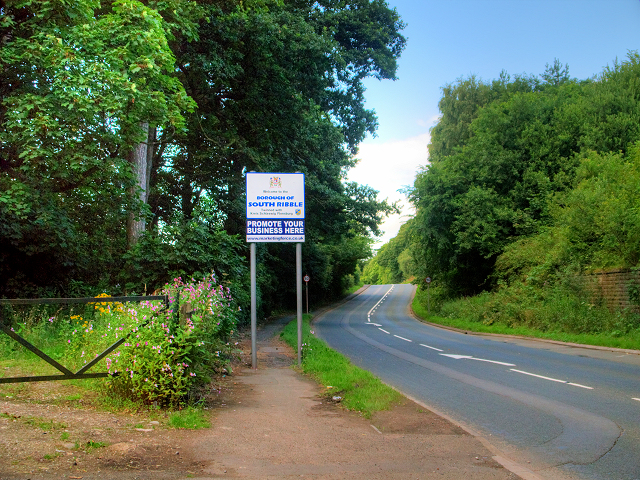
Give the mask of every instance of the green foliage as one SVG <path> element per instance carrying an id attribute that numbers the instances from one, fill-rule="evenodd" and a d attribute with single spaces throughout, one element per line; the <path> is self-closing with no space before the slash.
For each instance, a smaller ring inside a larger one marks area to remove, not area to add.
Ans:
<path id="1" fill-rule="evenodd" d="M 195 430 L 196 429 L 209 428 L 211 424 L 208 415 L 203 410 L 189 406 L 187 408 L 170 413 L 169 418 L 168 425 L 174 428 L 189 429 Z"/>
<path id="2" fill-rule="evenodd" d="M 640 260 L 638 246 L 640 239 L 640 219 L 636 208 L 640 200 L 640 157 L 636 148 L 632 148 L 627 158 L 619 154 L 608 154 L 600 155 L 592 153 L 582 160 L 576 172 L 575 187 L 565 193 L 556 195 L 549 203 L 550 225 L 535 236 L 521 238 L 509 245 L 496 261 L 496 276 L 509 282 L 524 281 L 529 285 L 542 285 L 547 282 L 553 282 L 558 275 L 612 268 L 635 268 Z"/>
<path id="3" fill-rule="evenodd" d="M 346 171 L 353 166 L 358 143 L 376 129 L 376 114 L 364 107 L 364 78 L 395 79 L 397 60 L 406 43 L 399 14 L 382 0 L 349 2 L 268 0 L 199 2 L 184 0 L 80 0 L 70 5 L 59 0 L 7 0 L 0 16 L 0 36 L 3 40 L 0 93 L 0 296 L 78 296 L 96 291 L 123 292 L 153 290 L 181 272 L 204 274 L 213 270 L 241 292 L 247 292 L 246 253 L 236 236 L 244 233 L 244 171 L 305 172 L 307 212 L 318 212 L 307 217 L 307 271 L 314 279 L 313 295 L 320 299 L 340 294 L 351 278 L 359 261 L 370 256 L 368 236 L 377 232 L 384 215 L 396 210 L 371 188 L 346 182 Z M 287 305 L 295 285 L 279 279 L 291 268 L 286 245 L 264 245 L 260 252 L 259 287 L 262 313 Z M 140 184 L 141 196 L 132 195 L 138 179 L 127 160 L 132 148 L 145 140 L 143 125 L 148 125 L 147 185 Z M 129 213 L 146 219 L 147 231 L 131 251 L 124 231 Z M 247 295 L 237 301 L 248 306 Z"/>
<path id="4" fill-rule="evenodd" d="M 430 148 L 431 164 L 418 174 L 411 195 L 418 212 L 412 226 L 415 247 L 410 251 L 421 276 L 437 276 L 451 295 L 470 295 L 496 286 L 495 282 L 508 271 L 515 273 L 535 264 L 537 269 L 533 276 L 543 280 L 560 264 L 576 261 L 583 267 L 602 268 L 614 265 L 634 265 L 638 261 L 634 226 L 633 187 L 613 187 L 615 175 L 636 175 L 632 167 L 619 167 L 608 151 L 629 153 L 640 137 L 636 81 L 640 66 L 640 57 L 633 51 L 626 62 L 616 63 L 593 80 L 579 82 L 569 77 L 568 68 L 556 60 L 541 76 L 542 81 L 531 77 L 503 75 L 489 85 L 471 77 L 444 88 L 440 106 L 443 117 L 433 130 Z M 588 180 L 594 168 L 600 170 L 598 182 Z M 527 256 L 525 250 L 535 250 L 544 245 L 536 258 Z M 602 161 L 594 161 L 592 150 L 607 157 Z M 563 202 L 571 202 L 572 208 L 556 207 Z M 625 225 L 619 232 L 612 226 L 617 224 Z"/>
<path id="5" fill-rule="evenodd" d="M 414 277 L 419 270 L 416 265 L 412 251 L 414 247 L 411 236 L 413 221 L 409 220 L 408 222 L 402 225 L 397 235 L 387 243 L 382 246 L 375 255 L 365 266 L 363 270 L 363 279 L 365 283 L 372 284 L 380 284 L 401 283 L 405 282 Z"/>
<path id="6" fill-rule="evenodd" d="M 69 289 L 69 277 L 98 285 L 103 279 L 101 272 L 119 264 L 117 257 L 124 247 L 124 210 L 131 208 L 124 192 L 132 176 L 125 159 L 128 150 L 142 138 L 139 124 L 142 120 L 170 125 L 176 130 L 184 127 L 183 112 L 195 106 L 173 74 L 175 59 L 169 47 L 162 17 L 157 11 L 138 1 L 100 1 L 83 0 L 75 2 L 11 0 L 4 3 L 0 19 L 0 34 L 3 39 L 3 54 L 0 60 L 0 190 L 0 268 L 2 272 L 1 292 L 15 296 L 32 294 L 44 287 L 59 292 Z"/>
<path id="7" fill-rule="evenodd" d="M 235 327 L 236 318 L 228 288 L 216 284 L 215 277 L 208 277 L 197 283 L 185 283 L 178 277 L 162 291 L 170 296 L 171 309 L 155 318 L 151 317 L 154 306 L 146 305 L 151 311 L 128 310 L 134 333 L 121 349 L 106 358 L 109 373 L 120 373 L 110 380 L 110 387 L 120 395 L 139 399 L 148 404 L 175 405 L 183 403 L 189 393 L 195 393 L 195 389 L 208 381 L 210 375 L 222 369 L 227 362 L 231 352 L 226 342 Z M 180 316 L 177 305 L 189 302 L 194 310 L 191 318 Z M 116 337 L 120 327 L 116 326 Z"/>
<path id="8" fill-rule="evenodd" d="M 94 367 L 93 371 L 106 370 L 113 375 L 106 383 L 109 400 L 106 405 L 123 405 L 129 400 L 163 406 L 174 406 L 197 401 L 200 387 L 225 368 L 235 351 L 229 340 L 236 326 L 239 309 L 228 288 L 217 283 L 215 277 L 211 275 L 200 281 L 183 282 L 179 277 L 161 291 L 170 297 L 170 309 L 164 310 L 161 302 L 143 302 L 138 304 L 110 302 L 108 294 L 99 295 L 105 300 L 88 306 L 75 314 L 59 309 L 49 317 L 27 310 L 27 317 L 15 310 L 12 315 L 14 330 L 71 370 L 76 370 L 85 365 L 108 347 L 129 334 L 125 342 Z M 34 355 L 4 334 L 0 339 L 0 356 L 16 359 L 19 368 L 27 371 L 40 368 L 32 362 Z M 179 305 L 190 304 L 190 314 L 178 312 Z"/>
<path id="9" fill-rule="evenodd" d="M 543 288 L 535 288 L 520 285 L 501 289 L 493 293 L 485 292 L 477 296 L 445 302 L 439 309 L 438 316 L 447 319 L 459 319 L 467 323 L 465 328 L 482 331 L 494 331 L 483 327 L 495 326 L 500 329 L 500 333 L 516 333 L 546 337 L 545 333 L 593 336 L 601 336 L 600 342 L 607 338 L 627 337 L 634 338 L 640 336 L 640 315 L 631 311 L 612 312 L 595 297 L 586 280 L 567 277 L 553 285 L 548 285 Z M 418 300 L 424 307 L 424 298 Z"/>
<path id="10" fill-rule="evenodd" d="M 234 298 L 239 305 L 248 305 L 250 301 L 246 286 L 249 281 L 248 265 L 244 257 L 246 246 L 245 242 L 234 236 L 229 235 L 219 227 L 206 222 L 193 220 L 185 224 L 180 223 L 165 226 L 156 235 L 144 235 L 133 249 L 127 252 L 123 257 L 125 264 L 120 280 L 128 291 L 141 291 L 146 287 L 147 291 L 153 291 L 175 278 L 190 276 L 200 278 L 213 272 L 217 278 L 236 292 Z M 243 311 L 238 317 L 241 322 L 248 321 Z"/>
<path id="11" fill-rule="evenodd" d="M 326 343 L 314 336 L 309 324 L 309 316 L 305 316 L 303 323 L 303 353 L 302 370 L 326 387 L 326 397 L 330 399 L 335 396 L 341 396 L 341 404 L 347 408 L 362 412 L 367 418 L 377 411 L 389 409 L 393 404 L 399 402 L 401 398 L 400 394 L 383 383 L 370 373 L 361 369 L 354 365 L 343 355 L 329 348 Z M 292 321 L 285 328 L 281 335 L 284 340 L 290 345 L 297 349 L 297 321 Z"/>

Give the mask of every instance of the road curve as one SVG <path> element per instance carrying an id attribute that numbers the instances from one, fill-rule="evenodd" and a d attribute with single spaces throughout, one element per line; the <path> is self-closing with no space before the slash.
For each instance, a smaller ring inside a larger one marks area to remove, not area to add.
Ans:
<path id="1" fill-rule="evenodd" d="M 535 473 L 531 478 L 560 479 L 598 479 L 636 480 L 640 478 L 640 355 L 578 348 L 526 340 L 458 333 L 418 322 L 408 311 L 414 291 L 413 285 L 372 286 L 348 302 L 322 315 L 315 323 L 315 330 L 330 346 L 349 357 L 355 364 L 372 372 L 385 382 L 484 437 L 505 456 Z"/>

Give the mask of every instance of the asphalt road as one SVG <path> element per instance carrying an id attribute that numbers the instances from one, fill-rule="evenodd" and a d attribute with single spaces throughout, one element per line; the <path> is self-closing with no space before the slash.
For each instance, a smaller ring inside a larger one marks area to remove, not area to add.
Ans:
<path id="1" fill-rule="evenodd" d="M 411 315 L 408 308 L 415 288 L 410 285 L 372 286 L 348 302 L 321 316 L 314 329 L 330 346 L 346 355 L 357 365 L 372 372 L 385 382 L 484 437 L 508 458 L 535 473 L 531 478 L 631 480 L 640 479 L 640 356 L 619 351 L 594 350 L 534 341 L 482 335 L 464 334 L 420 323 Z"/>

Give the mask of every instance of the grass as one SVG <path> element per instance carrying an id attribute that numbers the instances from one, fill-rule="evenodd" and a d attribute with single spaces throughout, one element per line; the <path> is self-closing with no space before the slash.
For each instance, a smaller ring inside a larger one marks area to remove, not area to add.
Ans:
<path id="1" fill-rule="evenodd" d="M 210 428 L 210 423 L 209 416 L 201 409 L 193 407 L 188 407 L 184 409 L 168 414 L 168 425 L 173 428 L 194 429 Z"/>
<path id="2" fill-rule="evenodd" d="M 340 395 L 342 405 L 349 409 L 358 411 L 368 418 L 377 411 L 386 410 L 401 401 L 402 396 L 370 373 L 354 365 L 343 355 L 328 347 L 326 343 L 313 335 L 310 323 L 311 315 L 303 315 L 303 354 L 302 369 L 304 373 L 308 374 L 326 388 L 325 397 L 330 398 Z M 290 345 L 297 349 L 297 321 L 292 321 L 283 330 L 281 337 Z"/>
<path id="3" fill-rule="evenodd" d="M 107 446 L 107 444 L 103 442 L 97 442 L 90 440 L 83 445 L 83 450 L 87 453 L 91 453 L 91 452 L 100 448 L 103 448 Z"/>
<path id="4" fill-rule="evenodd" d="M 435 315 L 428 315 L 426 306 L 422 305 L 416 295 L 412 304 L 412 308 L 415 314 L 420 318 L 436 324 L 473 332 L 512 335 L 553 340 L 571 343 L 617 348 L 640 350 L 640 332 L 636 331 L 622 336 L 614 336 L 604 333 L 599 334 L 571 333 L 559 331 L 545 331 L 524 326 L 511 326 L 498 322 L 490 324 L 459 318 L 442 317 Z"/>
<path id="5" fill-rule="evenodd" d="M 52 420 L 48 420 L 40 417 L 26 416 L 27 417 L 17 416 L 12 414 L 6 413 L 0 413 L 0 418 L 5 418 L 13 420 L 18 420 L 23 423 L 32 427 L 39 428 L 44 431 L 49 432 L 56 430 L 62 430 L 68 427 L 66 424 L 60 423 Z"/>
<path id="6" fill-rule="evenodd" d="M 347 296 L 354 293 L 362 287 L 364 286 L 364 283 L 358 283 L 360 284 L 354 285 L 348 289 L 344 291 L 344 296 Z"/>

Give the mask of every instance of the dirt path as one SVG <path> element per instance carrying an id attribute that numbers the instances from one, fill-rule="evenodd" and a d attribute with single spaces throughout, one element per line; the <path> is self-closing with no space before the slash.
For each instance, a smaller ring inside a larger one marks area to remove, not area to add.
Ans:
<path id="1" fill-rule="evenodd" d="M 208 401 L 213 423 L 210 429 L 193 431 L 168 429 L 162 417 L 105 413 L 52 400 L 51 389 L 64 387 L 38 384 L 42 397 L 29 393 L 7 395 L 6 390 L 0 390 L 0 480 L 75 479 L 183 479 L 240 478 L 281 479 L 307 477 L 318 479 L 400 479 L 417 478 L 462 479 L 518 479 L 493 460 L 490 452 L 476 439 L 451 423 L 409 401 L 388 412 L 382 412 L 368 420 L 320 397 L 323 388 L 290 368 L 295 359 L 294 352 L 274 336 L 281 325 L 272 324 L 259 330 L 258 345 L 259 369 L 254 371 L 246 365 L 250 359 L 250 343 L 247 338 L 242 344 L 245 354 L 244 365 L 212 392 Z"/>

